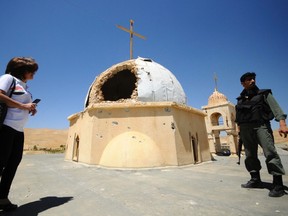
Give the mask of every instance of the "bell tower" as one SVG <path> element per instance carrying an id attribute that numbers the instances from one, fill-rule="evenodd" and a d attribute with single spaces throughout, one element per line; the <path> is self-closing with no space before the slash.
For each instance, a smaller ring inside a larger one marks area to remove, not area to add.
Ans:
<path id="1" fill-rule="evenodd" d="M 217 78 L 215 75 L 215 89 L 211 96 L 209 97 L 207 106 L 203 106 L 202 109 L 206 114 L 205 121 L 206 125 L 209 144 L 210 152 L 215 153 L 221 152 L 221 149 L 229 149 L 232 154 L 236 153 L 237 147 L 237 137 L 238 135 L 235 120 L 236 113 L 235 109 L 235 105 L 228 101 L 226 96 L 217 90 Z"/>

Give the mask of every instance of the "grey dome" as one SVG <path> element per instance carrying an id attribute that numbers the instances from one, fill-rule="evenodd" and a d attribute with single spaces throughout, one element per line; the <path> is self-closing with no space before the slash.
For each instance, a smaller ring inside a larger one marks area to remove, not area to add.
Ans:
<path id="1" fill-rule="evenodd" d="M 186 96 L 181 85 L 174 75 L 166 68 L 150 59 L 138 57 L 137 59 L 128 60 L 115 65 L 111 67 L 99 75 L 92 84 L 86 97 L 85 106 L 90 104 L 108 101 L 115 101 L 120 102 L 124 100 L 132 100 L 146 102 L 166 102 L 168 101 L 186 104 Z"/>

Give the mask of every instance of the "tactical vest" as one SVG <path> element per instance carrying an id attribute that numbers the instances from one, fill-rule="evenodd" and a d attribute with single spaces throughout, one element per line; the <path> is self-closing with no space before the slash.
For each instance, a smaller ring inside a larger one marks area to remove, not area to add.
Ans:
<path id="1" fill-rule="evenodd" d="M 269 93 L 272 93 L 270 89 L 265 89 L 263 90 L 259 90 L 258 93 L 250 98 L 245 96 L 241 96 L 237 98 L 236 113 L 236 121 L 238 125 L 242 123 L 250 123 L 254 122 L 257 123 L 261 123 L 268 122 L 274 118 L 273 112 L 271 110 L 265 99 Z"/>

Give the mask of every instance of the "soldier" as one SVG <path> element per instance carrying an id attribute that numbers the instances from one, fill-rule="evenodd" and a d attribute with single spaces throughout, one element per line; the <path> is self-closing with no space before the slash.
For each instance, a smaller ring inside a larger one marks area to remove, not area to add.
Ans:
<path id="1" fill-rule="evenodd" d="M 271 128 L 270 122 L 274 117 L 276 121 L 278 121 L 280 126 L 279 133 L 282 136 L 287 137 L 288 129 L 285 120 L 287 116 L 282 110 L 273 96 L 270 89 L 265 89 L 261 90 L 256 86 L 256 82 L 255 80 L 256 74 L 252 72 L 247 72 L 241 76 L 240 81 L 244 88 L 237 100 L 236 111 L 236 121 L 240 130 L 240 137 L 244 143 L 246 159 L 245 160 L 245 166 L 252 178 L 245 184 L 240 185 L 243 188 L 263 188 L 262 182 L 260 176 L 261 164 L 258 158 L 258 144 L 262 147 L 266 160 L 266 164 L 269 174 L 273 175 L 273 186 L 269 193 L 269 197 L 282 197 L 285 193 L 282 177 L 285 173 L 281 160 L 275 148 L 274 141 L 273 132 Z"/>

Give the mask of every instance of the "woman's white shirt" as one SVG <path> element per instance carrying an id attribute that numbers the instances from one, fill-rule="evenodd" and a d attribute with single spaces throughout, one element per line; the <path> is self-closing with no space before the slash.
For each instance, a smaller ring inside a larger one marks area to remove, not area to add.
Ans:
<path id="1" fill-rule="evenodd" d="M 15 80 L 15 89 L 11 97 L 14 100 L 24 104 L 33 102 L 32 101 L 32 96 L 28 90 L 27 89 L 27 84 L 9 74 L 5 74 L 5 75 L 0 76 L 0 89 L 6 92 L 9 97 L 10 88 L 13 81 L 13 77 Z M 14 108 L 8 107 L 8 109 L 6 117 L 3 124 L 13 128 L 14 129 L 18 131 L 23 132 L 24 131 L 24 127 L 26 123 L 28 120 L 29 115 L 29 111 L 17 108 Z"/>

